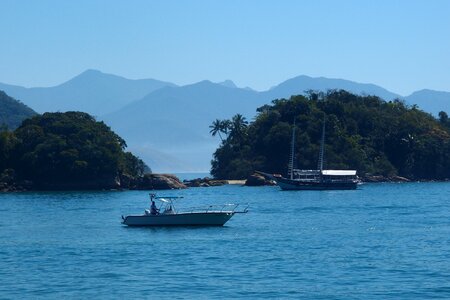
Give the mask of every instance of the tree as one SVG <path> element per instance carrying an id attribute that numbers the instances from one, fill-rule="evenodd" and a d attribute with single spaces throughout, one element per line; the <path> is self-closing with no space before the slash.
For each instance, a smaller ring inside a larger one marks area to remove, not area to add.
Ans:
<path id="1" fill-rule="evenodd" d="M 232 119 L 230 123 L 230 138 L 235 141 L 240 142 L 241 142 L 245 135 L 248 124 L 245 117 L 244 117 L 240 114 L 236 114 L 236 115 L 232 117 Z"/>
<path id="2" fill-rule="evenodd" d="M 444 125 L 446 125 L 448 122 L 448 116 L 446 112 L 442 111 L 440 111 L 439 114 L 439 121 Z"/>
<path id="3" fill-rule="evenodd" d="M 208 127 L 211 128 L 210 133 L 213 137 L 214 136 L 217 134 L 218 134 L 222 142 L 224 141 L 222 137 L 221 133 L 228 134 L 230 127 L 230 123 L 232 123 L 228 120 L 221 120 L 217 119 Z"/>

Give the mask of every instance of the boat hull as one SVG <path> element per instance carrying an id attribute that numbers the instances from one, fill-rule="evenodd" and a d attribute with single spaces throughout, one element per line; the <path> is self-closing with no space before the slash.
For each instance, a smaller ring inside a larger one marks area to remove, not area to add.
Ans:
<path id="1" fill-rule="evenodd" d="M 185 213 L 171 214 L 149 215 L 144 215 L 128 216 L 124 218 L 122 223 L 129 226 L 223 226 L 234 214 L 234 212 L 205 212 L 201 213 Z"/>
<path id="2" fill-rule="evenodd" d="M 284 178 L 275 178 L 277 183 L 282 190 L 353 190 L 357 188 L 357 181 L 345 182 L 334 182 L 316 181 L 312 181 L 292 180 Z"/>

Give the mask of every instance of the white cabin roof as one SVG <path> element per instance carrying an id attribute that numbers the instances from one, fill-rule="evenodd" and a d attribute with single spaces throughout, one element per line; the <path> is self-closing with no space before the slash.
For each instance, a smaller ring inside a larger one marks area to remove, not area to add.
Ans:
<path id="1" fill-rule="evenodd" d="M 324 175 L 339 176 L 355 176 L 357 171 L 355 170 L 322 170 L 322 174 Z"/>

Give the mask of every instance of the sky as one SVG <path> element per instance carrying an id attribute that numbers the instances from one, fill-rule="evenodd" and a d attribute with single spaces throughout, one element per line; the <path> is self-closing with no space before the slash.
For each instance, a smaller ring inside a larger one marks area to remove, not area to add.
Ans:
<path id="1" fill-rule="evenodd" d="M 216 82 L 231 79 L 240 87 L 248 86 L 257 90 L 265 90 L 290 78 L 300 75 L 346 79 L 366 83 L 373 83 L 405 96 L 416 90 L 425 88 L 450 92 L 450 1 L 444 0 L 415 1 L 411 0 L 335 0 L 297 1 L 231 0 L 153 0 L 107 1 L 85 0 L 70 1 L 48 0 L 0 0 L 0 82 L 30 87 L 59 85 L 89 68 L 134 79 L 152 78 L 184 85 L 207 79 Z"/>

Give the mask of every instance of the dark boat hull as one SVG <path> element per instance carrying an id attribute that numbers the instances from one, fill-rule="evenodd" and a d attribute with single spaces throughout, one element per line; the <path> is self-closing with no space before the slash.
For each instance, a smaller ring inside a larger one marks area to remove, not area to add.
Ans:
<path id="1" fill-rule="evenodd" d="M 206 212 L 202 213 L 187 213 L 171 214 L 149 215 L 144 215 L 128 216 L 124 218 L 122 223 L 129 226 L 223 226 L 234 214 L 234 212 Z"/>
<path id="2" fill-rule="evenodd" d="M 277 183 L 282 190 L 353 190 L 357 188 L 357 182 L 355 181 L 342 182 L 324 181 L 311 181 L 293 180 L 285 178 L 275 178 Z"/>

